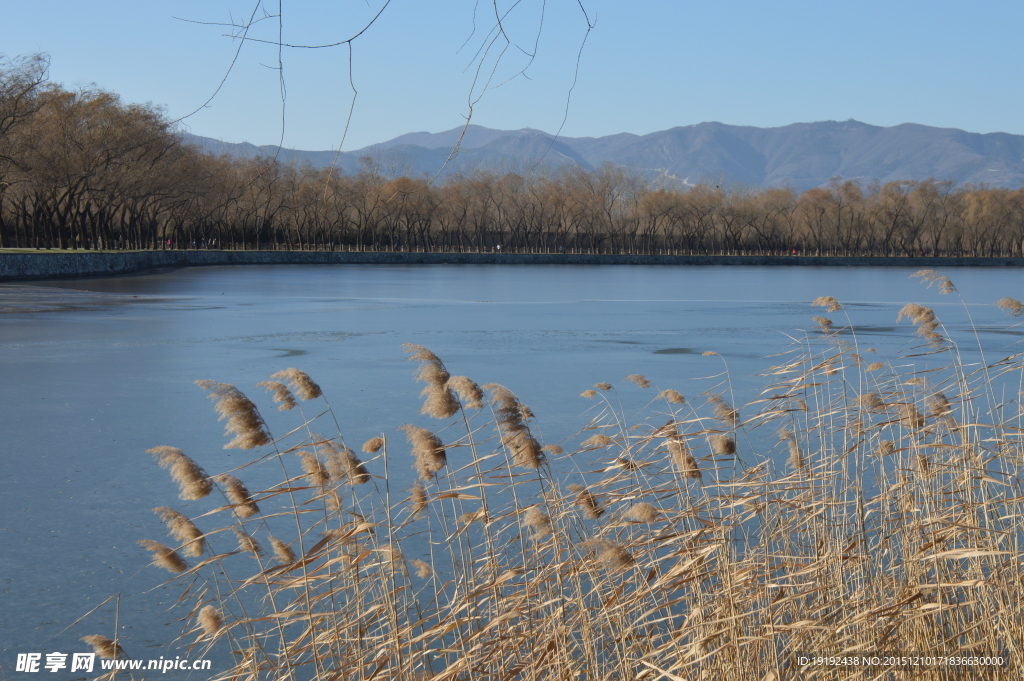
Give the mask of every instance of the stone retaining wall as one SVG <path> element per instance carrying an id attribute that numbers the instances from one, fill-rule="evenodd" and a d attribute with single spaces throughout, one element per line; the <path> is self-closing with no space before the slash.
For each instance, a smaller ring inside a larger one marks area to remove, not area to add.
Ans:
<path id="1" fill-rule="evenodd" d="M 896 266 L 936 268 L 970 266 L 1024 266 L 1024 258 L 988 258 L 868 257 L 858 258 L 795 256 L 669 256 L 558 254 L 357 252 L 167 250 L 163 251 L 100 252 L 79 251 L 0 253 L 0 280 L 77 277 L 136 272 L 158 268 L 223 265 L 304 264 L 489 264 L 660 265 L 706 266 L 710 265 L 749 266 Z"/>

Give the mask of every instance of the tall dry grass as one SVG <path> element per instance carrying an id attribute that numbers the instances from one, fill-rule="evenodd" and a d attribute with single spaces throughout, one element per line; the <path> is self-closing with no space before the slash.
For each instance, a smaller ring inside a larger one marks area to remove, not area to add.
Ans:
<path id="1" fill-rule="evenodd" d="M 317 384 L 296 369 L 274 374 L 288 382 L 304 416 L 291 433 L 274 440 L 252 402 L 232 386 L 202 381 L 228 425 L 229 446 L 257 449 L 252 463 L 212 477 L 173 447 L 152 450 L 191 501 L 212 490 L 210 508 L 193 520 L 168 507 L 157 508 L 178 548 L 148 540 L 143 544 L 186 590 L 181 600 L 192 657 L 214 645 L 230 649 L 235 664 L 216 679 L 474 679 L 827 679 L 1006 678 L 1024 667 L 1024 579 L 1021 562 L 1024 456 L 1020 400 L 1024 377 L 1020 353 L 972 366 L 931 309 L 917 304 L 901 311 L 917 328 L 900 356 L 867 363 L 847 311 L 831 296 L 814 302 L 839 316 L 811 328 L 784 361 L 766 371 L 767 386 L 755 401 L 735 408 L 726 382 L 692 398 L 637 373 L 586 392 L 589 421 L 572 443 L 541 445 L 530 409 L 507 387 L 451 376 L 440 358 L 420 346 L 407 346 L 425 386 L 423 413 L 438 418 L 402 426 L 404 438 L 382 433 L 361 446 L 369 460 L 361 461 L 339 435 L 318 435 L 337 423 Z M 800 667 L 796 655 L 883 654 L 1008 655 L 1010 669 L 934 670 L 857 667 Z M 251 467 L 269 464 L 281 469 L 277 484 L 251 492 L 242 481 Z M 398 467 L 413 467 L 417 482 L 401 490 L 393 482 Z M 957 294 L 949 279 L 925 276 L 945 293 Z M 278 402 L 288 403 L 280 384 L 266 384 Z M 1014 314 L 1021 303 L 1005 298 L 996 304 Z M 629 416 L 622 403 L 646 405 Z"/>

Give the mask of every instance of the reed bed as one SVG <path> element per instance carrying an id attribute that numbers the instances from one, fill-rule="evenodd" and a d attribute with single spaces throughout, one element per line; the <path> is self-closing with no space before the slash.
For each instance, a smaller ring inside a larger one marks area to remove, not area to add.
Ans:
<path id="1" fill-rule="evenodd" d="M 232 386 L 204 380 L 234 446 L 255 451 L 252 463 L 213 476 L 172 446 L 150 450 L 180 486 L 182 499 L 209 502 L 198 518 L 159 506 L 169 538 L 141 542 L 183 588 L 184 639 L 193 657 L 219 645 L 230 650 L 235 663 L 215 679 L 417 680 L 664 679 L 998 679 L 1024 669 L 1022 433 L 1020 398 L 1024 383 L 1020 353 L 971 364 L 962 360 L 960 343 L 928 307 L 911 303 L 899 315 L 911 321 L 903 353 L 869 362 L 841 301 L 824 296 L 814 302 L 834 317 L 814 324 L 765 374 L 766 388 L 754 401 L 734 408 L 727 373 L 703 394 L 689 396 L 637 373 L 584 391 L 587 421 L 574 439 L 545 445 L 535 432 L 533 412 L 509 388 L 451 375 L 442 360 L 424 347 L 407 346 L 423 387 L 424 406 L 416 424 L 393 424 L 360 447 L 365 461 L 345 442 L 321 387 L 296 368 L 277 373 L 264 387 L 297 418 L 294 431 L 272 435 L 254 403 Z M 1005 655 L 1009 667 L 935 668 L 800 666 L 798 656 L 884 654 Z M 281 471 L 278 484 L 250 492 L 243 481 L 251 467 L 270 465 Z M 950 280 L 926 273 L 922 296 L 957 293 Z M 417 482 L 399 490 L 393 482 L 396 469 L 413 467 Z M 1019 315 L 1021 303 L 1003 298 L 998 306 Z"/>

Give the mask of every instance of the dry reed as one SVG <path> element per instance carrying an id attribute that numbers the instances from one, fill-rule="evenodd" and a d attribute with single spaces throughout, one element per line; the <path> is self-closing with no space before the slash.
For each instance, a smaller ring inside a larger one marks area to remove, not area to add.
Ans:
<path id="1" fill-rule="evenodd" d="M 439 358 L 433 353 L 422 346 L 410 343 L 404 345 L 406 352 L 410 353 L 409 361 L 417 361 L 421 363 L 415 375 L 416 379 L 427 384 L 421 392 L 421 396 L 426 397 L 420 412 L 439 419 L 450 417 L 458 413 L 460 405 L 449 385 L 450 375 Z M 461 385 L 461 381 L 456 383 Z"/>
<path id="2" fill-rule="evenodd" d="M 936 284 L 941 294 L 948 294 L 956 291 L 956 288 L 948 277 L 940 274 L 934 270 L 928 269 L 923 269 L 912 274 L 911 277 L 920 279 L 930 287 Z"/>
<path id="3" fill-rule="evenodd" d="M 1024 303 L 1018 300 L 1008 297 L 1004 297 L 994 302 L 995 306 L 1007 312 L 1009 316 L 1020 317 L 1024 312 Z"/>
<path id="4" fill-rule="evenodd" d="M 270 536 L 270 540 L 275 558 L 282 564 L 290 564 L 296 562 L 296 555 L 294 551 L 288 544 L 274 536 Z"/>
<path id="5" fill-rule="evenodd" d="M 293 393 L 301 399 L 305 401 L 316 399 L 322 395 L 322 391 L 319 385 L 314 381 L 305 373 L 295 368 L 290 368 L 271 374 L 271 379 L 278 379 L 286 382 L 290 387 Z"/>
<path id="6" fill-rule="evenodd" d="M 544 455 L 540 444 L 533 436 L 525 420 L 533 414 L 521 404 L 515 394 L 503 386 L 491 383 L 482 387 L 489 392 L 497 426 L 502 443 L 509 449 L 516 465 L 532 469 L 538 468 L 544 462 Z"/>
<path id="7" fill-rule="evenodd" d="M 223 617 L 219 610 L 211 605 L 206 605 L 200 611 L 197 620 L 202 630 L 205 637 L 212 638 L 220 631 L 223 626 Z"/>
<path id="8" fill-rule="evenodd" d="M 484 401 L 484 394 L 481 388 L 473 381 L 465 376 L 453 376 L 447 380 L 447 386 L 456 393 L 463 403 L 465 407 L 473 409 L 481 409 L 485 406 Z"/>
<path id="9" fill-rule="evenodd" d="M 328 485 L 331 479 L 326 469 L 321 461 L 314 455 L 307 451 L 294 452 L 300 458 L 302 467 L 310 486 L 318 487 L 322 489 Z"/>
<path id="10" fill-rule="evenodd" d="M 614 444 L 614 440 L 610 437 L 604 434 L 595 434 L 583 441 L 581 445 L 588 448 L 600 448 L 607 447 Z"/>
<path id="11" fill-rule="evenodd" d="M 631 382 L 641 388 L 647 388 L 651 387 L 650 381 L 642 375 L 638 374 L 631 374 L 626 376 L 624 380 Z"/>
<path id="12" fill-rule="evenodd" d="M 713 394 L 709 396 L 709 401 L 713 406 L 713 412 L 715 417 L 720 420 L 731 428 L 736 428 L 739 423 L 739 412 L 730 405 L 722 396 Z"/>
<path id="13" fill-rule="evenodd" d="M 687 478 L 698 479 L 702 479 L 702 474 L 695 458 L 689 448 L 683 440 L 676 439 L 672 439 L 667 442 L 667 447 L 673 463 L 680 474 Z"/>
<path id="14" fill-rule="evenodd" d="M 195 384 L 211 393 L 207 396 L 215 402 L 215 408 L 220 420 L 227 420 L 224 434 L 235 436 L 224 448 L 252 449 L 269 443 L 271 440 L 265 424 L 256 407 L 245 395 L 232 385 L 205 380 L 198 380 Z"/>
<path id="15" fill-rule="evenodd" d="M 829 332 L 833 330 L 833 321 L 828 318 L 820 316 L 815 316 L 811 319 L 818 324 L 822 332 L 825 333 Z"/>
<path id="16" fill-rule="evenodd" d="M 681 410 L 682 394 L 666 391 L 638 410 L 604 399 L 587 411 L 591 420 L 571 440 L 576 450 L 540 445 L 527 424 L 533 414 L 504 386 L 484 385 L 490 407 L 449 424 L 439 435 L 415 425 L 405 426 L 418 478 L 404 494 L 395 494 L 396 472 L 379 437 L 363 448 L 376 456 L 369 464 L 353 464 L 341 439 L 309 435 L 309 423 L 289 435 L 288 452 L 300 452 L 306 486 L 293 487 L 295 476 L 261 485 L 262 518 L 245 528 L 228 513 L 255 515 L 254 497 L 230 476 L 216 477 L 233 506 L 211 509 L 225 525 L 202 536 L 166 507 L 157 508 L 173 537 L 191 547 L 203 540 L 216 558 L 191 569 L 167 546 L 143 541 L 158 566 L 187 571 L 177 579 L 201 609 L 182 619 L 201 628 L 203 643 L 238 651 L 222 678 L 269 678 L 515 681 L 549 679 L 674 679 L 755 681 L 869 679 L 955 678 L 938 670 L 801 668 L 796 655 L 809 651 L 831 656 L 882 650 L 979 655 L 1005 653 L 1014 669 L 1024 664 L 1021 553 L 1024 542 L 1024 412 L 1016 406 L 1024 364 L 1017 355 L 983 366 L 961 365 L 951 343 L 923 352 L 912 343 L 881 372 L 855 354 L 856 344 L 834 334 L 808 334 L 782 366 L 773 366 L 763 396 L 743 406 L 745 419 L 716 392 L 730 393 L 726 379 L 701 391 L 709 400 Z M 482 398 L 422 346 L 411 347 L 419 379 L 455 392 L 466 408 Z M 153 451 L 184 491 L 210 478 L 176 449 Z M 922 306 L 903 309 L 926 339 L 939 328 L 933 312 Z M 254 532 L 269 539 L 276 560 L 270 566 L 229 554 L 256 552 Z M 372 485 L 349 486 L 354 465 L 358 477 L 381 465 Z M 977 667 L 971 678 L 998 681 L 1008 670 Z M 832 311 L 843 309 L 833 297 L 814 301 Z M 943 288 L 940 275 L 923 278 Z"/>
<path id="17" fill-rule="evenodd" d="M 815 299 L 811 302 L 811 306 L 824 307 L 826 312 L 833 312 L 840 311 L 843 309 L 840 303 L 832 296 L 822 296 Z"/>
<path id="18" fill-rule="evenodd" d="M 215 479 L 221 486 L 225 495 L 231 503 L 234 514 L 241 519 L 249 518 L 259 513 L 259 508 L 246 486 L 236 477 L 226 474 L 222 474 Z"/>
<path id="19" fill-rule="evenodd" d="M 657 396 L 658 399 L 663 399 L 674 404 L 685 404 L 685 399 L 683 395 L 674 389 L 667 389 L 660 392 Z"/>
<path id="20" fill-rule="evenodd" d="M 203 534 L 194 523 L 183 514 L 168 507 L 159 507 L 152 509 L 167 527 L 170 534 L 177 540 L 186 544 L 179 550 L 187 556 L 194 557 L 201 556 L 205 548 Z"/>
<path id="21" fill-rule="evenodd" d="M 97 656 L 107 659 L 119 659 L 125 657 L 124 649 L 113 640 L 101 635 L 88 635 L 79 639 L 91 646 Z"/>
<path id="22" fill-rule="evenodd" d="M 583 513 L 586 518 L 595 520 L 601 517 L 604 513 L 604 509 L 600 507 L 594 495 L 584 486 L 577 484 L 571 484 L 566 488 L 576 494 L 575 501 L 576 506 L 582 509 Z"/>
<path id="23" fill-rule="evenodd" d="M 362 451 L 371 454 L 377 453 L 384 446 L 384 439 L 378 436 L 367 440 L 362 446 Z"/>
<path id="24" fill-rule="evenodd" d="M 630 507 L 625 514 L 627 518 L 636 522 L 649 523 L 655 522 L 659 518 L 661 511 L 651 504 L 647 502 L 638 502 Z"/>
<path id="25" fill-rule="evenodd" d="M 179 497 L 184 500 L 197 500 L 208 496 L 213 488 L 213 484 L 203 469 L 179 449 L 167 446 L 157 446 L 146 451 L 152 454 L 160 466 L 168 469 L 173 480 L 179 484 L 180 490 Z"/>
<path id="26" fill-rule="evenodd" d="M 242 528 L 237 526 L 232 528 L 233 532 L 238 540 L 238 551 L 245 553 L 251 553 L 255 557 L 259 557 L 263 555 L 263 550 L 257 541 Z"/>
<path id="27" fill-rule="evenodd" d="M 428 507 L 429 501 L 424 485 L 419 480 L 413 485 L 410 497 L 410 513 L 413 518 L 420 517 L 425 512 Z"/>
<path id="28" fill-rule="evenodd" d="M 346 446 L 337 444 L 329 440 L 322 439 L 318 444 L 326 450 L 327 467 L 331 480 L 335 483 L 354 485 L 359 485 L 369 483 L 371 476 L 365 465 L 354 452 Z"/>
<path id="29" fill-rule="evenodd" d="M 188 564 L 177 552 L 163 544 L 149 540 L 139 540 L 137 543 L 142 546 L 153 554 L 153 564 L 163 568 L 173 573 L 180 573 L 188 570 Z"/>
<path id="30" fill-rule="evenodd" d="M 430 564 L 420 559 L 412 559 L 410 562 L 414 569 L 414 571 L 419 578 L 426 579 L 433 575 L 433 570 Z"/>
<path id="31" fill-rule="evenodd" d="M 277 381 L 258 382 L 256 385 L 263 388 L 272 394 L 272 398 L 275 403 L 280 403 L 279 411 L 287 411 L 295 408 L 297 404 L 291 392 L 285 384 Z"/>
<path id="32" fill-rule="evenodd" d="M 400 427 L 406 434 L 407 440 L 412 446 L 412 455 L 414 459 L 414 467 L 421 479 L 428 481 L 433 480 L 435 476 L 447 463 L 446 451 L 442 442 L 438 436 L 426 429 L 409 424 Z"/>
<path id="33" fill-rule="evenodd" d="M 736 444 L 734 439 L 728 435 L 723 433 L 719 433 L 712 436 L 711 440 L 713 452 L 717 455 L 734 455 L 736 452 Z"/>

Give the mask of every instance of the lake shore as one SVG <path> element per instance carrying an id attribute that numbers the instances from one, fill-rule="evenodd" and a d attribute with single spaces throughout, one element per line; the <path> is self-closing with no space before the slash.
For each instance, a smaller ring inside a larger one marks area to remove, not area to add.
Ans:
<path id="1" fill-rule="evenodd" d="M 733 255 L 540 254 L 492 252 L 486 253 L 274 251 L 170 250 L 148 251 L 22 251 L 0 252 L 0 281 L 62 278 L 129 273 L 166 268 L 204 266 L 292 264 L 372 264 L 395 265 L 428 264 L 571 265 L 754 266 L 829 266 L 850 267 L 863 266 L 930 267 L 1024 267 L 1024 258 L 896 257 L 864 257 Z"/>

